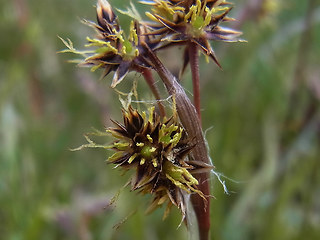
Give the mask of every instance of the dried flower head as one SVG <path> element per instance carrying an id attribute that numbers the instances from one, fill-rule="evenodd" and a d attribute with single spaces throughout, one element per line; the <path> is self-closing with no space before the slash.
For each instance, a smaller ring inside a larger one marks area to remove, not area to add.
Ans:
<path id="1" fill-rule="evenodd" d="M 228 3 L 223 0 L 198 0 L 194 1 L 172 0 L 154 0 L 152 1 L 140 1 L 145 4 L 152 5 L 152 13 L 147 11 L 146 15 L 155 23 L 149 24 L 151 28 L 150 34 L 158 36 L 157 40 L 159 43 L 156 49 L 162 48 L 176 44 L 184 44 L 190 42 L 194 42 L 199 46 L 203 53 L 211 58 L 220 66 L 220 65 L 209 42 L 211 40 L 230 42 L 240 41 L 238 37 L 242 33 L 231 29 L 220 26 L 220 23 L 235 20 L 226 16 L 232 8 L 230 3 Z"/>
<path id="2" fill-rule="evenodd" d="M 79 63 L 85 66 L 92 66 L 91 70 L 94 71 L 99 68 L 103 68 L 104 70 L 103 77 L 107 75 L 112 71 L 115 71 L 111 86 L 114 87 L 123 80 L 130 70 L 142 71 L 141 69 L 150 68 L 149 64 L 141 57 L 143 50 L 140 46 L 141 42 L 148 38 L 139 33 L 145 30 L 135 21 L 131 21 L 129 34 L 127 37 L 121 28 L 117 17 L 113 11 L 110 4 L 105 0 L 98 0 L 97 7 L 97 24 L 90 21 L 83 21 L 89 26 L 94 28 L 97 32 L 97 36 L 94 38 L 87 37 L 88 44 L 84 47 L 93 48 L 93 50 L 83 51 L 77 51 L 73 46 L 70 40 L 67 42 L 62 40 L 68 49 L 61 52 L 70 52 L 83 55 L 85 59 Z"/>

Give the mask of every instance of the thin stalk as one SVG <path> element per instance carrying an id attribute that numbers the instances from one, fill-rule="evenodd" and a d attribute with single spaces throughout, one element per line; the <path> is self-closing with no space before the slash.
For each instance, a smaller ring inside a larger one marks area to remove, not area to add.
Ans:
<path id="1" fill-rule="evenodd" d="M 157 101 L 159 109 L 160 115 L 162 117 L 166 116 L 165 115 L 165 110 L 163 104 L 161 102 L 160 92 L 159 91 L 155 84 L 154 78 L 153 78 L 151 70 L 147 69 L 145 69 L 141 71 L 141 72 L 145 79 L 154 96 Z"/>
<path id="2" fill-rule="evenodd" d="M 151 64 L 162 80 L 169 94 L 175 97 L 177 110 L 180 120 L 188 135 L 195 138 L 196 145 L 193 149 L 191 154 L 194 160 L 201 161 L 207 164 L 211 164 L 208 154 L 206 145 L 202 131 L 201 125 L 195 108 L 186 94 L 183 88 L 171 73 L 162 63 L 151 49 L 144 43 L 144 48 L 146 49 Z M 200 240 L 209 240 L 210 222 L 210 201 L 209 194 L 210 196 L 209 183 L 209 172 L 204 173 L 196 174 L 195 176 L 199 182 L 198 188 L 206 197 L 206 199 L 201 198 L 198 194 L 193 194 L 191 198 L 195 213 L 198 221 L 199 237 Z"/>
<path id="3" fill-rule="evenodd" d="M 194 104 L 200 121 L 201 123 L 201 113 L 200 108 L 201 110 L 200 97 L 200 82 L 199 65 L 198 46 L 193 42 L 189 42 L 188 47 L 188 51 L 190 62 L 191 71 L 192 75 Z"/>

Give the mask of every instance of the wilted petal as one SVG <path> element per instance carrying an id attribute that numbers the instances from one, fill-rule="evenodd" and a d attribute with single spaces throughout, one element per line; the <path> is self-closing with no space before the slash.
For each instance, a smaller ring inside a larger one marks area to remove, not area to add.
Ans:
<path id="1" fill-rule="evenodd" d="M 174 42 L 178 43 L 180 42 L 184 42 L 188 39 L 184 38 L 184 36 L 179 33 L 172 33 L 174 34 L 169 34 L 162 38 L 161 41 Z"/>
<path id="2" fill-rule="evenodd" d="M 131 117 L 130 122 L 132 126 L 130 126 L 130 127 L 134 128 L 136 132 L 140 132 L 140 131 L 142 128 L 144 124 L 144 120 L 140 114 L 130 106 L 129 109 L 129 114 Z"/>
<path id="3" fill-rule="evenodd" d="M 121 134 L 125 137 L 129 137 L 128 134 L 128 132 L 125 126 L 122 124 L 118 122 L 111 119 L 111 121 L 119 128 L 108 128 L 110 129 L 117 132 Z"/>
<path id="4" fill-rule="evenodd" d="M 186 203 L 183 193 L 182 194 L 180 190 L 178 190 L 179 194 L 177 194 L 177 202 L 178 206 L 181 211 L 182 215 L 182 219 L 180 225 L 183 221 L 184 219 L 185 221 L 186 213 Z"/>
<path id="5" fill-rule="evenodd" d="M 187 160 L 184 162 L 192 166 L 193 168 L 194 169 L 190 170 L 189 169 L 190 173 L 194 174 L 197 173 L 201 173 L 208 172 L 215 168 L 213 165 L 205 163 L 201 161 L 189 160 Z"/>
<path id="6" fill-rule="evenodd" d="M 216 26 L 217 24 L 225 19 L 227 14 L 232 10 L 232 7 L 231 7 L 223 13 L 219 15 L 213 17 L 209 25 L 209 26 L 211 25 Z"/>
<path id="7" fill-rule="evenodd" d="M 236 42 L 240 40 L 237 37 L 241 35 L 242 33 L 238 31 L 233 30 L 233 29 L 221 27 L 217 26 L 216 28 L 211 31 L 206 33 L 207 38 L 210 40 L 214 40 L 230 42 Z"/>
<path id="8" fill-rule="evenodd" d="M 106 0 L 98 0 L 97 7 L 97 19 L 100 25 L 103 26 L 105 25 L 105 22 L 110 23 L 114 22 L 114 21 L 116 18 L 116 16 L 112 10 L 112 8 L 108 1 Z"/>
<path id="9" fill-rule="evenodd" d="M 222 69 L 222 67 L 217 58 L 213 50 L 211 48 L 209 56 L 219 67 L 220 68 Z"/>
<path id="10" fill-rule="evenodd" d="M 131 65 L 131 61 L 122 61 L 118 67 L 114 75 L 111 86 L 113 88 L 117 86 L 124 78 L 128 73 Z"/>
<path id="11" fill-rule="evenodd" d="M 170 201 L 167 205 L 166 209 L 163 215 L 163 220 L 165 220 L 168 216 L 170 212 L 173 205 Z"/>
<path id="12" fill-rule="evenodd" d="M 115 154 L 111 156 L 111 157 L 107 160 L 114 164 L 119 165 L 117 166 L 127 163 L 128 160 L 132 154 L 123 152 L 116 152 Z"/>
<path id="13" fill-rule="evenodd" d="M 113 54 L 110 54 L 110 56 L 107 55 L 99 58 L 99 60 L 103 63 L 113 65 L 117 65 L 121 63 L 122 61 L 122 60 L 121 56 Z"/>
<path id="14" fill-rule="evenodd" d="M 208 39 L 217 41 L 230 42 L 235 42 L 239 41 L 236 37 L 223 35 L 219 34 L 210 34 L 210 33 L 206 36 L 208 36 Z"/>
<path id="15" fill-rule="evenodd" d="M 152 132 L 150 134 L 151 138 L 158 142 L 159 140 L 159 135 L 160 123 L 158 123 L 154 128 Z"/>
<path id="16" fill-rule="evenodd" d="M 196 42 L 194 43 L 198 43 L 196 44 L 201 47 L 202 51 L 204 51 L 204 53 L 210 57 L 220 68 L 222 68 L 215 55 L 213 49 L 212 49 L 210 44 L 207 39 L 198 39 L 194 41 Z"/>
<path id="17" fill-rule="evenodd" d="M 156 14 L 152 15 L 155 16 L 159 22 L 163 24 L 164 26 L 173 31 L 179 33 L 182 29 L 186 29 L 185 28 L 181 22 L 181 24 L 177 24 L 166 19 Z"/>
<path id="18" fill-rule="evenodd" d="M 181 159 L 181 161 L 185 159 L 186 157 L 191 151 L 194 147 L 196 145 L 186 145 L 182 146 L 180 149 L 179 147 L 176 153 L 176 158 L 179 162 Z"/>
<path id="19" fill-rule="evenodd" d="M 150 5 L 154 5 L 157 3 L 155 1 L 149 0 L 151 1 L 145 0 L 141 0 L 138 2 L 143 4 Z"/>
<path id="20" fill-rule="evenodd" d="M 207 0 L 207 6 L 211 9 L 212 7 L 223 6 L 232 5 L 232 3 L 224 1 L 212 0 Z"/>
<path id="21" fill-rule="evenodd" d="M 104 70 L 102 75 L 101 75 L 99 80 L 102 80 L 104 78 L 112 71 L 113 67 L 110 65 L 106 65 L 105 67 L 104 65 Z"/>
<path id="22" fill-rule="evenodd" d="M 229 28 L 218 26 L 214 29 L 213 29 L 212 33 L 218 33 L 222 35 L 227 35 L 238 36 L 242 35 L 242 32 L 234 30 Z"/>
<path id="23" fill-rule="evenodd" d="M 141 188 L 146 185 L 150 183 L 158 174 L 157 172 L 152 173 L 148 173 L 146 168 L 142 168 L 141 166 L 139 167 L 138 168 L 136 178 L 134 182 L 134 187 L 133 185 L 132 190 L 135 190 Z"/>
<path id="24" fill-rule="evenodd" d="M 157 25 L 159 27 L 154 27 L 150 28 L 152 29 L 151 31 L 147 31 L 142 34 L 143 35 L 147 36 L 158 35 L 162 35 L 166 33 L 167 31 L 167 29 L 166 28 L 160 27 Z"/>
<path id="25" fill-rule="evenodd" d="M 225 17 L 223 20 L 223 22 L 232 22 L 237 21 L 237 19 L 230 17 Z"/>

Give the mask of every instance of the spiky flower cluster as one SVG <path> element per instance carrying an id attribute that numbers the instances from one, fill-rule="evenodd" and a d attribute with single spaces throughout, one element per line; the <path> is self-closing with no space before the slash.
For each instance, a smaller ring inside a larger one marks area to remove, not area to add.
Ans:
<path id="1" fill-rule="evenodd" d="M 202 1 L 198 0 L 194 1 L 180 0 L 154 0 L 152 1 L 140 1 L 145 4 L 152 5 L 152 13 L 147 11 L 146 15 L 156 24 L 150 24 L 151 30 L 149 34 L 158 36 L 155 41 L 159 42 L 156 48 L 161 48 L 170 46 L 174 44 L 185 44 L 189 42 L 194 42 L 199 46 L 203 53 L 213 59 L 217 65 L 220 65 L 209 42 L 210 40 L 232 42 L 241 41 L 238 37 L 242 33 L 228 28 L 222 27 L 218 24 L 222 22 L 232 21 L 235 20 L 226 16 L 230 11 L 232 9 L 231 4 L 223 0 L 208 0 Z"/>
<path id="2" fill-rule="evenodd" d="M 186 215 L 186 193 L 196 193 L 203 197 L 205 196 L 197 189 L 198 181 L 193 177 L 192 172 L 197 171 L 208 171 L 209 166 L 206 166 L 197 161 L 190 161 L 187 156 L 194 146 L 183 129 L 175 120 L 174 116 L 167 120 L 161 121 L 160 116 L 154 112 L 154 108 L 150 108 L 148 116 L 145 112 L 141 114 L 130 106 L 127 110 L 123 110 L 123 124 L 114 121 L 116 127 L 107 129 L 116 140 L 112 145 L 112 149 L 117 151 L 107 160 L 117 166 L 126 169 L 134 169 L 136 173 L 132 181 L 132 190 L 138 190 L 142 193 L 151 193 L 154 197 L 152 203 L 147 211 L 149 212 L 153 210 L 167 202 L 167 209 L 164 215 L 165 218 L 169 212 L 172 205 L 176 206 L 181 210 L 183 217 Z"/>
<path id="3" fill-rule="evenodd" d="M 113 11 L 110 4 L 104 0 L 99 0 L 97 4 L 97 20 L 98 24 L 90 21 L 84 20 L 85 23 L 96 30 L 97 36 L 94 38 L 87 37 L 88 44 L 84 47 L 93 48 L 93 50 L 81 51 L 74 49 L 71 41 L 67 42 L 63 40 L 68 49 L 60 52 L 70 52 L 83 55 L 85 59 L 79 63 L 85 66 L 92 66 L 92 72 L 99 68 L 104 69 L 103 77 L 107 75 L 112 71 L 115 71 L 111 86 L 114 87 L 122 81 L 128 73 L 129 71 L 133 70 L 140 71 L 145 68 L 150 68 L 150 65 L 141 57 L 143 50 L 141 47 L 141 43 L 145 37 L 141 33 L 144 28 L 138 24 L 138 22 L 133 20 L 130 24 L 130 31 L 128 36 L 125 35 L 119 24 L 118 18 Z"/>
<path id="4" fill-rule="evenodd" d="M 104 69 L 103 77 L 107 75 L 112 71 L 115 71 L 111 86 L 114 87 L 123 80 L 129 71 L 143 72 L 143 69 L 151 67 L 142 45 L 146 44 L 155 51 L 176 44 L 186 44 L 192 42 L 196 43 L 204 54 L 212 59 L 219 67 L 220 65 L 210 44 L 210 40 L 232 42 L 241 41 L 238 37 L 242 33 L 225 27 L 221 27 L 219 23 L 235 20 L 226 16 L 232 8 L 230 3 L 223 0 L 160 0 L 140 1 L 142 4 L 152 5 L 152 11 L 145 14 L 153 21 L 144 21 L 138 22 L 139 16 L 129 13 L 136 13 L 135 9 L 127 12 L 119 11 L 135 18 L 130 24 L 130 31 L 127 37 L 121 28 L 117 17 L 108 1 L 104 0 L 98 0 L 97 7 L 97 24 L 90 21 L 84 20 L 85 23 L 94 28 L 97 32 L 97 36 L 94 38 L 87 37 L 88 44 L 84 46 L 94 50 L 79 51 L 74 48 L 71 41 L 62 40 L 68 49 L 60 52 L 70 52 L 83 55 L 85 58 L 79 65 L 92 66 L 92 72 L 99 68 Z M 188 64 L 189 58 L 185 54 L 184 59 L 184 67 Z"/>

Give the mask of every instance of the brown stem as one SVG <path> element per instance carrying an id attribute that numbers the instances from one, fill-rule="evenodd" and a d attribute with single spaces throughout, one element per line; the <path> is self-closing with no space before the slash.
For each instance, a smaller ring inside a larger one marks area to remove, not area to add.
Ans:
<path id="1" fill-rule="evenodd" d="M 196 141 L 196 144 L 191 154 L 194 159 L 211 165 L 205 141 L 203 136 L 202 129 L 196 110 L 182 87 L 171 73 L 162 63 L 149 47 L 145 43 L 144 45 L 147 52 L 150 62 L 159 75 L 166 87 L 169 94 L 174 96 L 175 98 L 177 110 L 180 120 L 188 135 L 194 137 Z M 209 183 L 209 172 L 199 174 L 195 175 L 199 182 L 198 189 L 206 196 L 205 200 L 197 194 L 193 194 L 191 197 L 192 202 L 198 223 L 199 234 L 200 240 L 209 240 L 210 220 L 210 201 L 209 194 L 210 196 Z"/>
<path id="2" fill-rule="evenodd" d="M 165 115 L 165 110 L 163 105 L 160 100 L 161 100 L 159 91 L 155 84 L 154 78 L 153 78 L 151 70 L 147 69 L 143 69 L 141 72 L 145 79 L 148 85 L 157 101 L 159 109 L 160 115 L 162 117 L 166 116 Z"/>
<path id="3" fill-rule="evenodd" d="M 190 63 L 191 70 L 192 74 L 193 90 L 194 100 L 194 104 L 200 121 L 201 123 L 201 113 L 200 108 L 201 110 L 200 97 L 200 83 L 199 64 L 198 49 L 197 45 L 193 42 L 190 42 L 188 48 Z"/>

